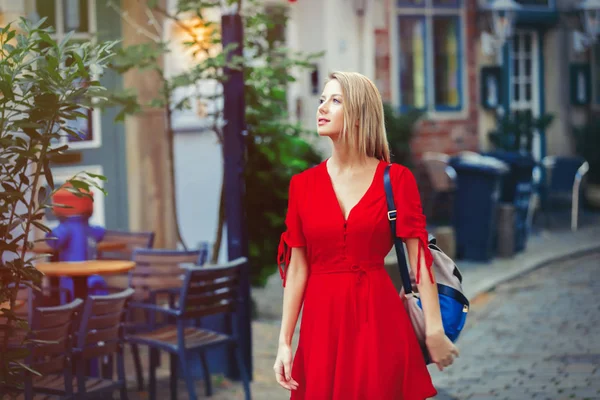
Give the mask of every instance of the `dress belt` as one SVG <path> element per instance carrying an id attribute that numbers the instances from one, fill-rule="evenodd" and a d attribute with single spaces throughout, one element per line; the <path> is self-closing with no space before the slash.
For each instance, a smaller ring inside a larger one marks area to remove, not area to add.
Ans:
<path id="1" fill-rule="evenodd" d="M 327 264 L 327 267 L 323 266 L 320 269 L 318 265 L 311 265 L 311 271 L 310 275 L 334 274 L 345 273 L 352 273 L 356 274 L 356 285 L 358 292 L 356 297 L 355 295 L 355 320 L 357 325 L 360 325 L 359 310 L 361 303 L 365 309 L 363 322 L 368 323 L 368 308 L 366 302 L 370 295 L 370 282 L 368 274 L 370 272 L 384 269 L 384 265 L 383 261 L 377 262 L 357 262 L 359 263 L 349 262 L 338 265 Z M 316 271 L 312 271 L 316 267 Z"/>

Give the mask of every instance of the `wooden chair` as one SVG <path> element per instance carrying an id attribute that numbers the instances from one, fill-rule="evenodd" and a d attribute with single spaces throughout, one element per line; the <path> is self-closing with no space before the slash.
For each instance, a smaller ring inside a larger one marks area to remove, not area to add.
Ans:
<path id="1" fill-rule="evenodd" d="M 34 376 L 27 370 L 24 376 L 24 393 L 22 397 L 26 400 L 43 397 L 50 395 L 73 396 L 73 386 L 71 358 L 73 327 L 73 321 L 77 319 L 77 315 L 83 303 L 82 299 L 77 299 L 65 305 L 53 307 L 39 307 L 32 310 L 31 323 L 31 328 L 27 339 L 44 342 L 31 342 L 27 343 L 30 353 L 25 361 L 28 366 L 42 375 L 41 377 Z"/>
<path id="2" fill-rule="evenodd" d="M 143 249 L 139 248 L 134 250 L 132 257 L 137 266 L 129 272 L 129 282 L 128 286 L 134 289 L 134 300 L 138 302 L 144 302 L 157 305 L 166 304 L 173 306 L 182 284 L 184 271 L 181 267 L 186 264 L 191 265 L 197 265 L 202 254 L 200 250 L 188 251 L 153 249 Z M 142 316 L 131 313 L 128 319 L 130 323 L 137 322 L 131 332 L 150 326 L 157 326 L 156 313 L 146 312 Z M 139 351 L 136 344 L 131 344 L 132 351 L 138 384 L 138 388 L 141 392 L 144 387 L 144 382 Z M 145 323 L 139 323 L 141 318 Z"/>
<path id="3" fill-rule="evenodd" d="M 447 154 L 431 152 L 427 152 L 423 154 L 422 161 L 423 168 L 430 184 L 430 190 L 425 202 L 425 213 L 428 219 L 434 220 L 434 210 L 441 208 L 445 208 L 445 220 L 450 220 L 452 211 L 453 195 L 456 189 L 456 171 L 449 164 L 450 158 Z"/>
<path id="4" fill-rule="evenodd" d="M 126 248 L 118 251 L 103 251 L 105 252 L 98 251 L 97 255 L 98 259 L 125 259 L 130 260 L 133 252 L 136 248 L 152 248 L 154 243 L 155 233 L 153 232 L 134 232 L 114 230 L 107 230 L 103 239 L 103 241 L 110 241 L 124 243 L 126 244 Z"/>
<path id="5" fill-rule="evenodd" d="M 104 260 L 132 260 L 133 251 L 138 248 L 152 248 L 154 243 L 155 236 L 154 232 L 134 232 L 114 230 L 107 230 L 102 241 L 107 241 L 125 243 L 126 247 L 122 250 L 100 251 L 97 252 L 97 259 Z M 128 274 L 115 274 L 103 277 L 106 283 L 106 287 L 98 287 L 97 290 L 91 289 L 89 293 L 98 295 L 118 292 L 127 287 Z"/>
<path id="6" fill-rule="evenodd" d="M 130 307 L 162 314 L 172 318 L 174 323 L 155 327 L 149 331 L 127 336 L 127 342 L 148 346 L 150 350 L 150 400 L 156 399 L 156 369 L 158 362 L 160 349 L 170 353 L 171 375 L 171 398 L 176 400 L 177 390 L 177 365 L 182 369 L 190 400 L 197 399 L 192 375 L 189 369 L 189 352 L 198 352 L 202 354 L 209 348 L 216 346 L 232 346 L 235 350 L 236 359 L 244 387 L 246 400 L 250 399 L 249 375 L 244 363 L 239 341 L 240 337 L 236 309 L 240 300 L 240 268 L 248 262 L 245 258 L 241 258 L 222 266 L 206 267 L 185 267 L 185 279 L 180 291 L 178 304 L 174 307 L 164 308 L 150 303 L 131 303 Z M 201 318 L 224 313 L 233 331 L 230 335 L 201 328 L 188 322 Z M 203 362 L 207 396 L 213 394 L 207 365 Z"/>
<path id="7" fill-rule="evenodd" d="M 546 219 L 554 202 L 571 202 L 571 229 L 575 232 L 578 228 L 580 202 L 580 196 L 583 180 L 589 169 L 589 163 L 584 159 L 580 157 L 571 157 L 547 156 L 542 160 L 542 164 L 546 172 L 546 179 L 544 188 L 546 195 L 546 200 L 543 204 L 543 210 L 546 214 Z"/>
<path id="8" fill-rule="evenodd" d="M 30 283 L 22 282 L 17 293 L 15 308 L 13 311 L 17 317 L 28 322 L 31 326 L 32 320 L 33 310 L 38 307 L 47 307 L 59 305 L 55 298 L 63 293 L 66 299 L 65 304 L 71 303 L 73 299 L 70 291 L 63 288 L 44 287 L 44 288 L 34 287 L 33 283 L 29 282 Z M 9 287 L 14 287 L 14 284 L 10 284 Z"/>
<path id="9" fill-rule="evenodd" d="M 115 390 L 119 390 L 121 400 L 127 400 L 126 379 L 123 352 L 123 325 L 127 301 L 132 297 L 134 290 L 129 288 L 119 293 L 102 296 L 88 296 L 85 303 L 76 333 L 76 339 L 73 352 L 76 363 L 77 386 L 75 390 L 78 397 L 85 397 L 89 394 L 97 395 L 102 394 L 111 395 Z M 108 356 L 112 357 L 116 352 L 117 380 L 112 380 L 112 377 L 88 377 L 86 374 L 90 361 Z"/>
<path id="10" fill-rule="evenodd" d="M 177 250 L 151 249 L 135 249 L 132 255 L 132 259 L 136 265 L 129 273 L 129 286 L 135 290 L 134 299 L 137 302 L 150 302 L 154 304 L 158 301 L 169 298 L 169 293 L 179 293 L 183 280 L 184 270 L 181 268 L 186 265 L 197 265 L 201 254 L 200 250 L 187 251 Z"/>

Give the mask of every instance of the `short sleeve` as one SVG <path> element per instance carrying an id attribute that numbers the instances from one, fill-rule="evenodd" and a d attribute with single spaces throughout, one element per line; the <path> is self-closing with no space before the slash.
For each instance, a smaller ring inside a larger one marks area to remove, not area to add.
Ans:
<path id="1" fill-rule="evenodd" d="M 299 207 L 299 193 L 300 189 L 297 174 L 291 180 L 289 187 L 288 198 L 288 207 L 285 221 L 286 231 L 282 233 L 278 249 L 277 261 L 279 268 L 281 277 L 283 281 L 283 286 L 285 286 L 285 271 L 289 265 L 291 254 L 291 248 L 298 247 L 304 247 L 306 243 L 302 228 L 302 224 Z"/>
<path id="2" fill-rule="evenodd" d="M 413 174 L 408 168 L 404 167 L 398 166 L 396 173 L 391 174 L 395 202 L 397 210 L 396 235 L 402 239 L 415 238 L 419 239 L 419 251 L 417 260 L 420 264 L 421 254 L 424 254 L 426 265 L 431 281 L 434 282 L 434 278 L 431 270 L 431 266 L 433 262 L 433 257 L 428 247 L 428 233 L 426 229 L 426 218 L 422 210 L 422 206 L 419 192 L 415 178 Z M 417 273 L 416 282 L 419 284 L 422 264 L 417 266 Z"/>

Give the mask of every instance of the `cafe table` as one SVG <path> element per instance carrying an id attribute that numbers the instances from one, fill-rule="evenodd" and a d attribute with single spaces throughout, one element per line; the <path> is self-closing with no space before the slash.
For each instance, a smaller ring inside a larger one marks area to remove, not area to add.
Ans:
<path id="1" fill-rule="evenodd" d="M 86 261 L 60 261 L 42 262 L 35 265 L 36 269 L 49 277 L 69 277 L 73 279 L 74 297 L 86 300 L 88 292 L 87 280 L 92 275 L 106 275 L 117 274 L 127 272 L 135 267 L 135 262 L 127 260 L 90 260 Z"/>

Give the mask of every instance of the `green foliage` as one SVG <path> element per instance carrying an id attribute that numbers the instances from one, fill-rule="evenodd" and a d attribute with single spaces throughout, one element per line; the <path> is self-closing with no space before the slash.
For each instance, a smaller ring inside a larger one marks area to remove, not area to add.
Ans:
<path id="1" fill-rule="evenodd" d="M 113 100 L 119 101 L 123 108 L 120 116 L 140 111 L 144 106 L 157 107 L 165 105 L 168 110 L 184 109 L 189 107 L 189 98 L 176 102 L 173 93 L 179 87 L 199 86 L 216 81 L 222 83 L 227 79 L 226 68 L 244 70 L 245 90 L 247 136 L 247 156 L 245 170 L 246 192 L 245 204 L 249 241 L 249 254 L 252 285 L 263 285 L 268 277 L 276 270 L 276 253 L 280 234 L 285 229 L 284 220 L 287 204 L 288 187 L 291 176 L 321 161 L 321 157 L 306 141 L 313 133 L 303 131 L 299 125 L 289 123 L 287 111 L 287 85 L 295 80 L 291 73 L 312 68 L 315 59 L 321 55 L 296 53 L 283 47 L 283 34 L 287 18 L 285 7 L 266 7 L 253 0 L 247 0 L 244 9 L 244 57 L 237 57 L 230 54 L 236 47 L 231 46 L 215 51 L 214 45 L 221 43 L 220 26 L 206 18 L 212 8 L 220 9 L 221 1 L 178 0 L 176 12 L 171 14 L 157 7 L 152 8 L 165 16 L 188 33 L 189 39 L 184 42 L 198 61 L 190 70 L 176 76 L 167 77 L 157 61 L 169 51 L 169 43 L 160 41 L 152 45 L 138 45 L 120 49 L 112 67 L 122 73 L 132 69 L 156 71 L 157 77 L 164 83 L 160 98 L 145 105 L 138 104 L 133 93 L 120 93 Z M 218 109 L 206 117 L 212 119 L 214 130 L 221 143 L 223 139 L 222 124 L 222 110 Z M 187 29 L 186 21 L 192 19 L 208 33 L 208 37 L 198 37 L 196 31 Z M 220 100 L 220 95 L 201 98 L 207 101 Z M 149 1 L 148 6 L 157 6 Z"/>
<path id="2" fill-rule="evenodd" d="M 401 164 L 409 167 L 412 166 L 410 143 L 413 137 L 415 124 L 423 116 L 423 112 L 418 110 L 412 110 L 401 114 L 396 111 L 392 105 L 388 103 L 384 103 L 384 118 L 388 140 L 390 148 L 392 162 Z"/>
<path id="3" fill-rule="evenodd" d="M 246 192 L 245 205 L 249 238 L 249 257 L 252 265 L 251 274 L 252 285 L 263 286 L 268 277 L 276 271 L 275 258 L 280 235 L 285 229 L 284 221 L 287 205 L 289 182 L 292 176 L 320 162 L 322 158 L 306 140 L 312 133 L 304 132 L 298 124 L 290 124 L 287 109 L 287 85 L 295 79 L 289 74 L 292 69 L 300 70 L 310 68 L 318 54 L 312 55 L 294 54 L 281 46 L 281 36 L 277 36 L 277 29 L 285 26 L 287 17 L 283 8 L 265 12 L 256 5 L 245 19 L 245 51 L 253 55 L 253 59 L 247 62 L 244 69 L 245 81 L 246 120 L 248 131 L 246 168 L 245 172 Z"/>
<path id="4" fill-rule="evenodd" d="M 497 126 L 495 130 L 489 133 L 490 140 L 498 150 L 511 151 L 530 154 L 532 151 L 533 138 L 536 130 L 541 132 L 546 130 L 552 123 L 555 117 L 551 114 L 545 114 L 534 118 L 530 110 L 525 111 L 516 111 L 505 114 L 497 119 Z"/>
<path id="5" fill-rule="evenodd" d="M 591 116 L 586 125 L 579 127 L 574 127 L 573 129 L 576 141 L 576 147 L 577 153 L 585 159 L 589 164 L 589 170 L 587 176 L 589 183 L 600 184 L 600 119 L 596 116 Z"/>
<path id="6" fill-rule="evenodd" d="M 25 343 L 8 339 L 19 331 L 27 330 L 27 324 L 14 314 L 17 291 L 23 285 L 36 288 L 40 285 L 41 275 L 33 265 L 34 258 L 28 258 L 26 250 L 33 246 L 30 235 L 35 227 L 47 233 L 48 229 L 42 222 L 45 211 L 55 190 L 50 165 L 51 158 L 67 150 L 69 146 L 60 144 L 60 139 L 65 136 L 78 137 L 79 133 L 64 126 L 66 122 L 87 116 L 82 110 L 92 105 L 92 99 L 102 99 L 103 89 L 97 80 L 111 55 L 114 43 L 91 44 L 71 43 L 68 36 L 59 43 L 53 40 L 49 30 L 40 28 L 45 20 L 33 24 L 22 18 L 16 29 L 11 23 L 0 29 L 0 182 L 2 189 L 0 197 L 0 304 L 8 303 L 0 312 L 0 392 L 3 385 L 21 385 Z M 95 180 L 104 177 L 82 174 L 71 179 L 74 188 L 89 189 L 90 184 L 96 186 Z M 44 178 L 48 184 L 50 192 L 43 185 Z"/>

